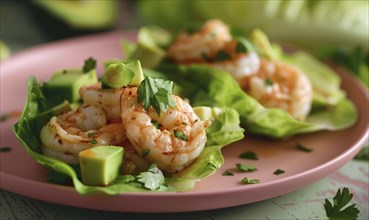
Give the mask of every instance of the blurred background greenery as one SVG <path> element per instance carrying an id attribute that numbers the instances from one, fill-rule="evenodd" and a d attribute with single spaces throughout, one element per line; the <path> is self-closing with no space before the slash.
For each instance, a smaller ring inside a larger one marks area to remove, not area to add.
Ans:
<path id="1" fill-rule="evenodd" d="M 368 68 L 369 58 L 368 54 L 369 34 L 369 0 L 363 0 L 234 0 L 230 1 L 206 0 L 197 1 L 175 0 L 140 0 L 136 1 L 94 0 L 72 0 L 68 1 L 50 0 L 16 1 L 0 0 L 0 38 L 1 58 L 7 57 L 12 52 L 16 52 L 40 44 L 70 37 L 114 30 L 138 29 L 141 25 L 152 24 L 176 30 L 189 23 L 199 23 L 211 18 L 219 18 L 236 30 L 247 35 L 254 28 L 258 28 L 264 31 L 273 42 L 297 45 L 313 52 L 321 58 L 327 58 L 343 64 L 357 74 L 368 86 Z"/>

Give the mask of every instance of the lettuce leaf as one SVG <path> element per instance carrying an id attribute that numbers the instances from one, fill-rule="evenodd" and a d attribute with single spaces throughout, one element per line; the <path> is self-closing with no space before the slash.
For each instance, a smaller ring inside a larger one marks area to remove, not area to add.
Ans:
<path id="1" fill-rule="evenodd" d="M 109 186 L 89 186 L 82 183 L 78 174 L 78 169 L 62 161 L 41 154 L 41 142 L 39 136 L 42 126 L 48 122 L 52 116 L 59 115 L 61 112 L 70 110 L 69 103 L 62 103 L 58 106 L 52 107 L 47 106 L 47 101 L 42 91 L 42 84 L 35 79 L 32 75 L 28 80 L 27 87 L 27 100 L 20 120 L 14 125 L 13 129 L 16 136 L 27 152 L 33 159 L 53 172 L 70 178 L 77 192 L 81 194 L 103 194 L 114 195 L 129 192 L 146 192 L 165 191 L 170 192 L 175 190 L 179 191 L 190 190 L 195 186 L 196 181 L 200 180 L 214 173 L 223 164 L 224 160 L 219 149 L 229 144 L 243 138 L 243 130 L 239 125 L 238 113 L 234 109 L 224 108 L 219 116 L 207 130 L 208 140 L 207 145 L 196 161 L 182 172 L 176 176 L 167 177 L 165 183 L 160 180 L 153 188 L 151 176 L 155 175 L 159 180 L 163 177 L 158 176 L 158 172 L 152 170 L 156 167 L 152 167 L 146 172 L 144 172 L 135 177 L 130 175 L 120 175 Z M 171 184 L 172 186 L 167 185 L 166 182 Z"/>
<path id="2" fill-rule="evenodd" d="M 336 130 L 346 128 L 352 125 L 357 120 L 357 111 L 353 103 L 349 100 L 344 98 L 335 105 L 328 109 L 324 108 L 320 111 L 312 112 L 308 117 L 306 121 L 299 121 L 295 119 L 282 109 L 265 108 L 254 99 L 246 94 L 238 85 L 236 81 L 226 72 L 209 67 L 200 65 L 190 65 L 186 66 L 163 64 L 157 69 L 166 77 L 182 87 L 186 90 L 184 96 L 187 97 L 193 106 L 203 105 L 223 107 L 227 106 L 234 109 L 239 113 L 242 126 L 250 133 L 276 138 L 283 138 L 299 134 L 312 132 L 326 129 L 329 130 Z M 145 71 L 150 74 L 152 71 Z"/>

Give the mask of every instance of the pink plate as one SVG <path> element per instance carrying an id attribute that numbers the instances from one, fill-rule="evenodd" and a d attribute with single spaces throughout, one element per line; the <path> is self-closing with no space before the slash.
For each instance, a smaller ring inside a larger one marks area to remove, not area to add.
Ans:
<path id="1" fill-rule="evenodd" d="M 116 196 L 99 195 L 81 196 L 71 187 L 57 185 L 46 182 L 45 174 L 46 169 L 34 161 L 26 152 L 18 142 L 13 133 L 12 127 L 19 117 L 16 113 L 22 110 L 25 101 L 26 89 L 26 81 L 29 75 L 35 75 L 37 79 L 43 81 L 49 79 L 52 73 L 59 69 L 80 67 L 84 60 L 91 56 L 97 59 L 101 72 L 103 60 L 122 57 L 119 42 L 120 38 L 134 39 L 136 33 L 130 32 L 113 32 L 63 41 L 37 47 L 15 55 L 11 58 L 1 63 L 1 115 L 8 113 L 15 113 L 9 120 L 0 123 L 1 127 L 0 147 L 11 147 L 11 151 L 0 153 L 1 169 L 1 188 L 21 195 L 45 201 L 71 206 L 101 210 L 132 212 L 175 212 L 204 210 L 221 208 L 250 203 L 278 196 L 298 189 L 314 182 L 337 170 L 354 157 L 368 139 L 368 108 L 369 100 L 368 91 L 361 86 L 351 75 L 342 70 L 336 70 L 342 78 L 342 86 L 347 92 L 348 97 L 355 103 L 359 111 L 359 121 L 351 128 L 335 132 L 324 131 L 306 135 L 302 135 L 289 140 L 277 141 L 251 137 L 246 134 L 246 139 L 226 147 L 223 152 L 225 159 L 225 163 L 218 172 L 202 181 L 198 182 L 195 189 L 189 192 L 169 193 L 129 193 Z M 235 164 L 242 162 L 257 166 L 258 170 L 252 173 L 240 173 L 235 171 L 235 176 L 222 176 L 225 170 L 234 170 Z M 246 151 L 253 151 L 259 155 L 259 160 L 251 160 L 239 159 L 237 155 Z M 260 179 L 260 184 L 246 185 L 240 184 L 240 180 L 245 176 Z M 296 141 L 313 149 L 310 153 L 299 151 L 294 148 Z M 277 168 L 286 172 L 279 175 L 272 174 Z"/>

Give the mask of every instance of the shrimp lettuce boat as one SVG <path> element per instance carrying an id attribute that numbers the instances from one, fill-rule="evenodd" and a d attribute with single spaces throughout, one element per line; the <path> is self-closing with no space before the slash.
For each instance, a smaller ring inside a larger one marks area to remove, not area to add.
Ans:
<path id="1" fill-rule="evenodd" d="M 332 69 L 306 52 L 296 50 L 285 52 L 280 45 L 272 44 L 264 33 L 257 29 L 252 32 L 249 39 L 242 36 L 236 36 L 244 41 L 249 50 L 253 50 L 261 57 L 271 60 L 282 62 L 298 67 L 307 77 L 311 83 L 313 91 L 312 108 L 305 120 L 298 120 L 291 116 L 287 111 L 276 108 L 265 108 L 254 98 L 244 92 L 235 79 L 227 72 L 207 65 L 197 64 L 176 64 L 167 59 L 166 50 L 173 41 L 173 36 L 168 31 L 156 26 L 149 26 L 139 29 L 137 42 L 130 42 L 122 39 L 121 46 L 126 57 L 145 57 L 146 60 L 150 60 L 148 56 L 154 54 L 156 58 L 152 60 L 160 60 L 153 63 L 146 63 L 146 67 L 152 69 L 151 74 L 174 81 L 178 86 L 179 90 L 180 96 L 188 98 L 193 106 L 199 105 L 218 106 L 227 106 L 236 110 L 240 116 L 241 125 L 251 134 L 274 138 L 287 138 L 295 135 L 309 133 L 324 130 L 338 130 L 350 127 L 357 121 L 358 113 L 355 105 L 346 97 L 345 93 L 340 87 L 340 78 Z M 139 53 L 143 46 L 160 52 L 147 54 Z"/>
<path id="2" fill-rule="evenodd" d="M 82 180 L 79 166 L 74 165 L 70 165 L 62 161 L 42 154 L 41 147 L 40 132 L 42 128 L 51 118 L 71 109 L 71 104 L 78 105 L 78 103 L 70 103 L 66 101 L 60 103 L 56 103 L 48 97 L 43 88 L 44 84 L 38 81 L 34 76 L 30 76 L 27 83 L 27 97 L 23 112 L 20 119 L 13 127 L 14 133 L 29 155 L 39 163 L 49 169 L 48 177 L 53 182 L 70 185 L 73 184 L 77 192 L 81 194 L 103 194 L 114 195 L 131 192 L 147 192 L 164 191 L 168 192 L 179 191 L 187 191 L 193 189 L 197 181 L 199 181 L 216 172 L 219 167 L 223 164 L 224 160 L 220 149 L 244 137 L 244 130 L 238 125 L 240 124 L 238 112 L 230 108 L 225 108 L 217 109 L 216 117 L 211 126 L 206 129 L 207 142 L 203 150 L 199 156 L 193 163 L 176 174 L 164 176 L 162 172 L 153 164 L 148 170 L 135 175 L 127 175 L 119 174 L 117 178 L 110 184 L 106 186 L 93 186 L 84 184 Z"/>

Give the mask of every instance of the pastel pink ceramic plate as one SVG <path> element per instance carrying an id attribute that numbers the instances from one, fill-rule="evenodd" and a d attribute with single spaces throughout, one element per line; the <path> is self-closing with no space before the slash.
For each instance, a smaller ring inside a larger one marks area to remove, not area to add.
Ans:
<path id="1" fill-rule="evenodd" d="M 368 92 L 350 75 L 343 70 L 336 70 L 342 78 L 342 88 L 347 91 L 348 97 L 355 103 L 359 111 L 359 120 L 354 126 L 348 129 L 335 132 L 324 131 L 296 137 L 292 139 L 283 141 L 276 141 L 250 137 L 247 133 L 245 139 L 224 148 L 223 153 L 226 162 L 217 173 L 198 183 L 193 191 L 174 193 L 131 193 L 115 196 L 100 195 L 82 196 L 77 193 L 74 188 L 52 184 L 47 182 L 45 177 L 46 169 L 34 161 L 26 152 L 18 142 L 13 133 L 12 126 L 18 119 L 17 114 L 6 121 L 0 123 L 1 127 L 0 147 L 11 147 L 9 152 L 0 153 L 1 169 L 1 188 L 21 195 L 45 201 L 77 207 L 102 210 L 133 212 L 171 212 L 190 211 L 214 209 L 239 205 L 267 199 L 293 191 L 312 183 L 335 171 L 352 159 L 368 139 L 368 111 L 369 99 Z M 97 59 L 101 71 L 102 61 L 114 58 L 122 58 L 119 42 L 120 38 L 132 39 L 136 36 L 134 32 L 113 32 L 109 33 L 73 39 L 40 46 L 15 55 L 1 64 L 1 114 L 22 112 L 26 94 L 26 81 L 29 75 L 35 75 L 37 79 L 43 81 L 49 79 L 52 73 L 59 69 L 80 67 L 85 59 L 91 56 Z M 233 176 L 222 176 L 224 170 L 234 170 L 235 163 L 244 162 L 257 166 L 258 170 L 252 173 L 237 173 Z M 249 150 L 258 154 L 259 160 L 254 161 L 237 158 L 239 154 Z M 246 185 L 240 184 L 240 180 L 246 176 L 260 179 L 260 184 Z M 296 150 L 294 145 L 297 141 L 315 150 L 309 153 Z M 277 176 L 272 173 L 278 168 L 286 172 Z"/>

